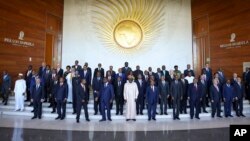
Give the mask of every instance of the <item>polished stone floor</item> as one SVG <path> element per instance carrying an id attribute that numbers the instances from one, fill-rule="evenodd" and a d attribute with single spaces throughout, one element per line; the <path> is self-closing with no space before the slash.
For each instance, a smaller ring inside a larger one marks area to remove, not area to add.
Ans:
<path id="1" fill-rule="evenodd" d="M 32 129 L 12 128 L 3 128 L 3 126 L 0 130 L 0 136 L 2 141 L 11 141 L 9 140 L 16 141 L 229 141 L 229 128 L 225 128 L 203 129 L 184 130 L 168 131 L 124 131 L 126 132 L 118 131 L 77 131 L 55 130 Z"/>

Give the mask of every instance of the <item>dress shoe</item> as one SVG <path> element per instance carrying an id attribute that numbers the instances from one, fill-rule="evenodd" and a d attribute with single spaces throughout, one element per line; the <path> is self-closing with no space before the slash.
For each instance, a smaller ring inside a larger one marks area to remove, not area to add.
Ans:
<path id="1" fill-rule="evenodd" d="M 29 100 L 25 100 L 25 102 L 29 102 Z"/>
<path id="2" fill-rule="evenodd" d="M 186 110 L 184 113 L 185 114 L 187 114 Z"/>
<path id="3" fill-rule="evenodd" d="M 112 121 L 112 119 L 107 119 L 110 121 Z"/>
<path id="4" fill-rule="evenodd" d="M 222 116 L 218 116 L 216 117 L 222 118 Z"/>
<path id="5" fill-rule="evenodd" d="M 155 117 L 154 119 L 153 117 L 152 120 L 156 121 Z"/>
<path id="6" fill-rule="evenodd" d="M 36 119 L 38 117 L 34 116 L 30 119 Z"/>
<path id="7" fill-rule="evenodd" d="M 160 115 L 163 115 L 163 113 L 160 113 Z"/>
<path id="8" fill-rule="evenodd" d="M 243 114 L 242 114 L 239 116 L 245 117 L 247 117 Z"/>
<path id="9" fill-rule="evenodd" d="M 4 103 L 4 105 L 7 105 L 7 103 Z"/>
<path id="10" fill-rule="evenodd" d="M 201 119 L 199 117 L 195 117 L 197 119 Z"/>
<path id="11" fill-rule="evenodd" d="M 229 117 L 234 117 L 231 115 L 229 115 Z"/>
<path id="12" fill-rule="evenodd" d="M 48 108 L 51 108 L 52 106 L 53 105 L 49 105 Z"/>
<path id="13" fill-rule="evenodd" d="M 54 110 L 50 113 L 55 113 L 55 110 Z"/>
<path id="14" fill-rule="evenodd" d="M 238 117 L 240 117 L 240 115 L 238 114 L 235 115 Z"/>
<path id="15" fill-rule="evenodd" d="M 131 119 L 126 119 L 126 121 L 129 121 Z"/>
<path id="16" fill-rule="evenodd" d="M 152 120 L 150 119 L 149 117 L 148 121 Z"/>
<path id="17" fill-rule="evenodd" d="M 34 110 L 30 111 L 33 112 L 34 112 Z"/>
<path id="18" fill-rule="evenodd" d="M 62 116 L 60 120 L 64 120 L 64 116 L 63 118 Z"/>
<path id="19" fill-rule="evenodd" d="M 59 115 L 57 118 L 54 119 L 57 120 L 61 118 Z"/>
<path id="20" fill-rule="evenodd" d="M 97 113 L 94 113 L 94 115 L 97 115 Z"/>
<path id="21" fill-rule="evenodd" d="M 175 116 L 173 119 L 174 120 L 176 120 Z"/>
<path id="22" fill-rule="evenodd" d="M 168 113 L 166 112 L 163 114 L 168 115 Z"/>
<path id="23" fill-rule="evenodd" d="M 116 113 L 117 116 L 119 113 Z"/>
<path id="24" fill-rule="evenodd" d="M 38 118 L 41 119 L 40 115 Z"/>
<path id="25" fill-rule="evenodd" d="M 143 115 L 143 113 L 140 113 L 140 115 Z"/>
<path id="26" fill-rule="evenodd" d="M 79 119 L 78 118 L 76 122 L 79 123 Z"/>
<path id="27" fill-rule="evenodd" d="M 210 116 L 213 118 L 214 118 L 214 116 Z"/>
<path id="28" fill-rule="evenodd" d="M 123 113 L 120 113 L 120 115 L 123 115 Z"/>
<path id="29" fill-rule="evenodd" d="M 87 119 L 85 120 L 88 122 L 91 120 Z"/>
<path id="30" fill-rule="evenodd" d="M 105 119 L 101 119 L 100 122 L 107 121 Z"/>
<path id="31" fill-rule="evenodd" d="M 131 119 L 134 121 L 136 121 L 136 119 Z"/>
<path id="32" fill-rule="evenodd" d="M 16 109 L 18 110 L 14 110 L 16 111 L 20 111 L 20 109 Z"/>
<path id="33" fill-rule="evenodd" d="M 190 117 L 190 119 L 193 119 L 193 117 Z"/>
<path id="34" fill-rule="evenodd" d="M 75 112 L 72 113 L 73 115 L 77 113 Z"/>
<path id="35" fill-rule="evenodd" d="M 176 119 L 180 120 L 179 116 L 178 118 L 177 116 Z"/>
<path id="36" fill-rule="evenodd" d="M 203 113 L 209 113 L 207 111 L 203 111 Z"/>

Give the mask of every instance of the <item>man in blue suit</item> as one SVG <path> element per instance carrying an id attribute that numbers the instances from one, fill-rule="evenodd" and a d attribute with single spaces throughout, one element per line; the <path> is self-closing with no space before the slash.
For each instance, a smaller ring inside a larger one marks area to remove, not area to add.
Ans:
<path id="1" fill-rule="evenodd" d="M 157 87 L 155 86 L 155 82 L 151 80 L 150 82 L 150 86 L 148 86 L 146 92 L 146 96 L 148 107 L 148 119 L 150 122 L 151 118 L 154 120 L 156 120 L 155 116 L 156 114 L 156 107 L 157 105 L 159 92 Z"/>
<path id="2" fill-rule="evenodd" d="M 105 121 L 106 121 L 106 116 L 105 109 L 107 109 L 107 117 L 109 121 L 113 121 L 111 119 L 110 107 L 110 103 L 112 103 L 114 96 L 113 86 L 110 84 L 108 82 L 106 77 L 104 77 L 103 80 L 103 85 L 101 91 L 100 89 L 100 93 L 99 97 L 100 95 L 101 108 L 102 120 L 101 118 L 100 122 Z"/>
<path id="3" fill-rule="evenodd" d="M 81 112 L 81 108 L 83 107 L 85 115 L 85 117 L 86 121 L 90 121 L 89 118 L 88 110 L 87 106 L 88 102 L 87 96 L 89 95 L 87 95 L 86 80 L 84 79 L 82 79 L 80 85 L 77 85 L 77 93 L 76 91 L 77 103 L 76 101 L 77 105 L 77 114 L 76 119 L 78 124 L 79 122 L 79 120 Z"/>
<path id="4" fill-rule="evenodd" d="M 142 75 L 139 73 L 137 77 L 139 79 L 135 80 L 135 82 L 137 85 L 139 94 L 138 94 L 136 103 L 136 107 L 137 115 L 143 115 L 144 104 L 145 90 L 146 85 L 145 84 L 144 80 L 142 79 Z"/>
<path id="5" fill-rule="evenodd" d="M 220 90 L 218 85 L 218 81 L 217 79 L 213 79 L 213 85 L 211 85 L 210 90 L 211 101 L 212 109 L 212 118 L 214 118 L 215 114 L 216 113 L 217 113 L 217 117 L 222 118 L 221 114 L 220 116 L 221 108 L 221 97 Z"/>
<path id="6" fill-rule="evenodd" d="M 190 105 L 190 118 L 193 119 L 194 113 L 194 108 L 195 110 L 195 118 L 197 119 L 201 119 L 199 118 L 200 108 L 201 94 L 199 85 L 198 84 L 198 80 L 195 78 L 194 77 L 193 83 L 190 84 L 188 90 L 188 97 Z"/>
<path id="7" fill-rule="evenodd" d="M 231 106 L 233 98 L 233 87 L 231 86 L 231 82 L 229 79 L 225 82 L 227 83 L 223 85 L 223 91 L 224 105 L 224 109 L 225 117 L 233 117 L 231 114 Z"/>
<path id="8" fill-rule="evenodd" d="M 42 62 L 42 65 L 39 69 L 38 74 L 40 78 L 43 78 L 45 76 L 46 70 L 46 63 L 44 62 Z"/>
<path id="9" fill-rule="evenodd" d="M 63 120 L 65 118 L 66 112 L 66 106 L 68 94 L 68 87 L 66 83 L 65 82 L 63 77 L 62 77 L 59 79 L 59 83 L 57 87 L 56 94 L 55 98 L 57 103 L 57 108 L 58 118 L 57 116 L 56 120 L 59 119 Z"/>
<path id="10" fill-rule="evenodd" d="M 99 73 L 98 71 L 95 78 L 94 76 L 92 83 L 92 87 L 94 98 L 94 115 L 97 115 L 98 111 L 98 108 L 100 113 L 101 113 L 101 110 L 100 99 L 98 98 L 100 93 L 101 87 L 102 89 L 103 81 L 101 75 L 100 71 Z"/>
<path id="11" fill-rule="evenodd" d="M 243 113 L 243 102 L 245 91 L 244 86 L 241 81 L 241 79 L 239 76 L 237 79 L 237 83 L 234 84 L 235 96 L 234 95 L 236 102 L 236 114 L 239 118 L 239 116 L 245 117 L 245 115 Z"/>
<path id="12" fill-rule="evenodd" d="M 180 120 L 179 115 L 180 106 L 180 102 L 182 98 L 182 87 L 181 82 L 177 79 L 179 79 L 179 76 L 177 75 L 173 76 L 175 77 L 175 80 L 171 82 L 170 92 L 173 102 L 173 117 L 174 121 L 176 119 Z"/>
<path id="13" fill-rule="evenodd" d="M 11 88 L 11 78 L 7 72 L 8 71 L 3 71 L 3 75 L 2 86 L 2 91 L 1 89 L 2 93 L 3 101 L 4 105 L 7 105 L 9 95 Z"/>
<path id="14" fill-rule="evenodd" d="M 34 108 L 34 116 L 31 118 L 34 119 L 38 117 L 40 119 L 41 119 L 42 111 L 42 103 L 44 99 L 44 90 L 42 86 L 41 87 L 41 83 L 40 78 L 36 78 L 36 84 L 32 90 L 33 90 L 31 97 L 31 101 L 33 102 Z"/>
<path id="15" fill-rule="evenodd" d="M 122 77 L 121 78 L 124 84 L 125 82 L 126 84 L 126 75 L 122 72 L 122 68 L 120 68 L 119 67 L 118 72 L 116 75 L 116 80 L 118 77 Z"/>

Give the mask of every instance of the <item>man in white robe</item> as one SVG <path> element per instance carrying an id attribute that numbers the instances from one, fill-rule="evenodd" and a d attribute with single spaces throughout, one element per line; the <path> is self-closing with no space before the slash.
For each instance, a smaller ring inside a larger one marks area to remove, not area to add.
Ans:
<path id="1" fill-rule="evenodd" d="M 136 121 L 135 116 L 136 118 L 136 101 L 139 91 L 138 93 L 138 88 L 136 83 L 133 80 L 133 76 L 129 75 L 131 76 L 128 76 L 128 80 L 124 87 L 124 99 L 126 102 L 126 119 L 127 121 L 131 120 Z"/>
<path id="2" fill-rule="evenodd" d="M 15 111 L 21 111 L 19 110 L 23 111 L 24 109 L 24 100 L 26 89 L 26 82 L 23 78 L 23 74 L 19 73 L 18 78 L 18 80 L 16 80 L 14 89 L 15 97 Z"/>

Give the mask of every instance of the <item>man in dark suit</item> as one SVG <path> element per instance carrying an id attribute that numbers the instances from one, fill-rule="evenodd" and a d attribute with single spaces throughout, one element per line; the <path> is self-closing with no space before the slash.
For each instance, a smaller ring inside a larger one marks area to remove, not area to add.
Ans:
<path id="1" fill-rule="evenodd" d="M 230 82 L 231 82 L 231 86 L 235 87 L 234 86 L 236 83 L 237 85 L 237 80 L 238 76 L 237 73 L 233 73 L 233 77 Z M 233 110 L 236 111 L 236 105 L 237 107 L 236 102 L 236 100 L 233 100 L 232 102 L 233 106 Z"/>
<path id="2" fill-rule="evenodd" d="M 44 97 L 44 90 L 42 86 L 41 87 L 41 83 L 40 78 L 36 78 L 36 84 L 34 88 L 32 89 L 33 91 L 31 97 L 31 101 L 33 102 L 34 108 L 34 116 L 31 118 L 34 119 L 38 117 L 40 119 L 41 119 L 42 111 L 42 104 Z"/>
<path id="3" fill-rule="evenodd" d="M 139 95 L 138 93 L 136 104 L 136 109 L 137 115 L 143 115 L 144 103 L 145 94 L 146 86 L 144 80 L 142 79 L 142 75 L 140 74 L 138 74 L 137 78 L 139 79 L 135 80 L 136 85 L 137 84 Z"/>
<path id="4" fill-rule="evenodd" d="M 79 73 L 83 70 L 82 69 L 81 65 L 79 65 L 79 61 L 77 60 L 75 60 L 75 65 L 72 66 L 73 69 L 74 67 L 76 72 L 77 70 Z"/>
<path id="5" fill-rule="evenodd" d="M 71 114 L 75 114 L 77 109 L 77 98 L 78 84 L 79 86 L 81 82 L 81 78 L 78 71 L 75 71 L 75 73 L 72 79 L 72 91 L 73 97 L 72 101 L 73 99 L 72 103 L 73 109 L 73 113 Z"/>
<path id="6" fill-rule="evenodd" d="M 136 69 L 137 70 L 133 71 L 133 76 L 135 76 L 135 80 L 139 79 L 138 78 L 139 73 L 143 78 L 143 71 L 140 70 L 140 66 L 138 65 L 137 64 Z"/>
<path id="7" fill-rule="evenodd" d="M 207 85 L 205 79 L 205 75 L 201 75 L 200 78 L 200 82 L 199 80 L 198 84 L 200 88 L 200 91 L 202 99 L 201 104 L 201 108 L 202 108 L 204 113 L 208 113 L 206 110 L 206 98 L 208 97 L 207 90 Z"/>
<path id="8" fill-rule="evenodd" d="M 155 85 L 158 86 L 159 81 L 161 81 L 162 72 L 160 68 L 157 68 L 157 72 L 155 74 Z"/>
<path id="9" fill-rule="evenodd" d="M 63 70 L 60 65 L 61 64 L 57 64 L 56 73 L 58 77 L 63 77 Z"/>
<path id="10" fill-rule="evenodd" d="M 123 72 L 122 74 L 122 68 L 120 68 L 119 67 L 118 72 L 116 75 L 116 80 L 118 77 L 122 77 L 121 78 L 124 84 L 125 82 L 126 84 L 126 76 Z"/>
<path id="11" fill-rule="evenodd" d="M 129 67 L 129 65 L 127 61 L 126 63 L 125 61 L 124 66 L 122 69 L 122 73 L 125 74 L 126 78 L 127 81 L 128 78 L 127 77 L 129 72 L 133 70 Z"/>
<path id="12" fill-rule="evenodd" d="M 84 64 L 87 68 L 88 72 L 90 72 L 90 76 L 92 80 L 92 69 L 88 66 L 88 62 L 84 62 L 86 63 Z"/>
<path id="13" fill-rule="evenodd" d="M 123 115 L 123 111 L 124 99 L 123 92 L 124 86 L 124 82 L 123 82 L 121 77 L 119 76 L 118 76 L 115 82 L 114 87 L 115 96 L 116 106 L 116 115 L 121 114 L 119 115 Z"/>
<path id="14" fill-rule="evenodd" d="M 99 111 L 101 114 L 101 108 L 99 96 L 100 92 L 101 89 L 103 84 L 102 85 L 103 81 L 101 75 L 100 71 L 99 73 L 98 71 L 96 77 L 94 77 L 92 83 L 92 87 L 94 98 L 94 111 L 95 111 L 94 115 L 97 115 L 98 111 L 98 107 L 99 107 Z"/>
<path id="15" fill-rule="evenodd" d="M 100 93 L 99 97 L 100 95 L 101 108 L 102 120 L 101 118 L 100 122 L 105 121 L 106 121 L 106 114 L 105 110 L 107 110 L 107 117 L 109 121 L 113 121 L 111 119 L 110 107 L 110 103 L 112 103 L 114 96 L 113 86 L 112 85 L 108 83 L 107 78 L 104 77 L 103 80 L 103 85 L 101 91 L 100 89 Z"/>
<path id="16" fill-rule="evenodd" d="M 195 77 L 194 71 L 191 69 L 191 65 L 189 64 L 187 64 L 187 68 L 188 69 L 184 70 L 184 75 L 185 77 L 188 76 L 189 71 L 191 74 L 191 76 Z"/>
<path id="17" fill-rule="evenodd" d="M 98 66 L 94 71 L 94 77 L 96 77 L 98 71 L 99 72 L 100 72 L 102 78 L 104 78 L 104 69 L 102 68 L 102 64 L 100 63 L 99 62 Z"/>
<path id="18" fill-rule="evenodd" d="M 39 69 L 38 74 L 40 78 L 44 78 L 44 76 L 46 72 L 46 63 L 44 62 L 42 62 L 42 65 Z"/>
<path id="19" fill-rule="evenodd" d="M 221 110 L 221 97 L 220 90 L 218 84 L 218 80 L 214 79 L 213 80 L 213 85 L 211 85 L 210 90 L 211 101 L 212 109 L 212 118 L 214 118 L 215 114 L 216 113 L 217 113 L 217 117 L 223 118 L 222 117 L 220 114 Z"/>
<path id="20" fill-rule="evenodd" d="M 2 93 L 3 101 L 4 105 L 7 105 L 8 101 L 9 94 L 11 89 L 11 78 L 7 72 L 8 71 L 3 71 L 3 75 L 2 79 L 3 77 L 2 84 L 2 89 L 1 87 L 2 91 L 1 89 Z"/>
<path id="21" fill-rule="evenodd" d="M 209 100 L 208 100 L 210 97 L 210 88 L 212 84 L 213 74 L 212 75 L 212 70 L 209 65 L 208 62 L 205 67 L 201 69 L 202 74 L 203 74 L 207 75 L 205 76 L 205 80 L 207 85 L 207 91 L 209 95 L 208 96 L 206 100 L 206 106 L 209 107 Z"/>
<path id="22" fill-rule="evenodd" d="M 200 108 L 200 104 L 201 98 L 200 87 L 198 85 L 198 80 L 195 78 L 194 77 L 193 83 L 190 84 L 188 90 L 188 97 L 190 105 L 190 118 L 193 119 L 194 115 L 194 108 L 195 110 L 195 118 L 197 119 L 201 119 L 199 118 Z"/>
<path id="23" fill-rule="evenodd" d="M 169 85 L 168 81 L 165 80 L 165 76 L 162 76 L 158 86 L 159 91 L 160 105 L 160 112 L 161 110 L 160 114 L 163 115 L 163 112 L 166 116 L 167 114 L 168 116 L 167 109 L 168 98 L 170 94 L 169 93 Z"/>
<path id="24" fill-rule="evenodd" d="M 151 76 L 155 77 L 155 73 L 152 71 L 152 67 L 148 67 L 148 75 L 150 79 Z M 149 85 L 150 85 L 150 84 L 149 83 Z"/>
<path id="25" fill-rule="evenodd" d="M 181 83 L 178 79 L 180 78 L 178 77 L 180 76 L 176 75 L 174 76 L 175 80 L 171 82 L 170 92 L 173 102 L 173 117 L 174 121 L 176 119 L 180 120 L 179 116 L 180 102 L 182 98 L 182 92 Z"/>
<path id="26" fill-rule="evenodd" d="M 28 69 L 25 73 L 25 78 L 24 76 L 26 83 L 26 87 L 27 85 L 26 90 L 27 93 L 25 102 L 26 102 L 30 101 L 31 97 L 30 99 L 30 83 L 32 76 L 32 65 L 30 65 L 29 64 Z"/>
<path id="27" fill-rule="evenodd" d="M 108 72 L 114 81 L 116 78 L 116 73 L 113 69 L 113 66 L 109 66 L 109 70 L 106 71 L 106 78 L 108 76 Z"/>
<path id="28" fill-rule="evenodd" d="M 29 87 L 30 91 L 30 96 L 31 96 L 33 92 L 33 88 L 35 87 L 36 83 L 36 78 L 39 77 L 33 69 L 32 72 L 32 77 L 30 81 L 30 89 Z M 27 106 L 33 106 L 33 102 L 29 102 L 31 103 Z M 33 109 L 32 111 L 34 111 Z M 40 81 L 41 81 L 41 80 L 40 79 Z"/>
<path id="29" fill-rule="evenodd" d="M 68 88 L 67 83 L 65 83 L 64 79 L 62 76 L 59 80 L 59 83 L 57 87 L 56 94 L 55 98 L 57 103 L 57 108 L 58 118 L 57 116 L 56 120 L 59 119 L 63 120 L 65 118 L 66 112 L 66 106 L 68 94 Z"/>
<path id="30" fill-rule="evenodd" d="M 237 83 L 234 84 L 234 89 L 235 93 L 234 97 L 236 98 L 234 98 L 236 101 L 236 114 L 239 118 L 239 116 L 245 117 L 245 115 L 243 113 L 243 107 L 244 93 L 245 93 L 244 90 L 244 86 L 241 81 L 241 79 L 239 76 L 237 79 Z"/>
<path id="31" fill-rule="evenodd" d="M 51 83 L 51 102 L 52 112 L 50 113 L 55 113 L 57 104 L 55 99 L 56 97 L 56 93 L 59 81 L 58 78 L 57 74 L 52 80 Z"/>
<path id="32" fill-rule="evenodd" d="M 231 105 L 233 98 L 233 91 L 234 93 L 233 88 L 233 86 L 231 86 L 231 81 L 229 79 L 225 82 L 227 83 L 223 85 L 223 89 L 224 105 L 224 111 L 225 117 L 233 117 L 231 114 Z"/>
<path id="33" fill-rule="evenodd" d="M 150 122 L 151 118 L 154 120 L 156 120 L 155 115 L 156 117 L 156 110 L 158 99 L 159 92 L 157 87 L 156 87 L 154 83 L 155 83 L 152 79 L 150 82 L 150 86 L 147 87 L 146 92 L 146 96 L 148 107 L 148 119 Z"/>
<path id="34" fill-rule="evenodd" d="M 180 111 L 181 115 L 183 113 L 187 114 L 187 104 L 188 90 L 188 86 L 189 86 L 188 82 L 185 78 L 184 74 L 181 74 L 180 83 L 181 81 L 182 91 L 182 99 L 180 105 Z"/>
<path id="35" fill-rule="evenodd" d="M 245 91 L 246 91 L 246 95 L 249 101 L 250 104 L 250 68 L 248 68 L 245 73 L 245 87 L 247 87 Z"/>
<path id="36" fill-rule="evenodd" d="M 162 75 L 165 76 L 165 81 L 168 81 L 169 85 L 171 83 L 171 79 L 169 73 L 170 72 L 166 70 L 166 66 L 164 65 L 162 65 Z"/>
<path id="37" fill-rule="evenodd" d="M 87 88 L 86 86 L 88 98 L 89 101 L 89 94 L 91 93 L 89 93 L 91 85 L 91 73 L 88 71 L 87 66 L 85 66 L 83 67 L 82 78 L 86 80 L 86 84 Z"/>
<path id="38" fill-rule="evenodd" d="M 226 83 L 226 79 L 223 71 L 222 68 L 219 68 L 217 72 L 218 74 L 218 78 L 221 83 L 222 83 L 222 88 L 225 83 Z"/>
<path id="39" fill-rule="evenodd" d="M 87 106 L 88 102 L 87 96 L 89 95 L 87 95 L 86 80 L 84 79 L 82 79 L 80 84 L 78 85 L 77 86 L 76 96 L 77 102 L 76 101 L 77 105 L 77 111 L 76 122 L 79 123 L 79 120 L 81 112 L 81 108 L 83 107 L 85 115 L 85 117 L 86 121 L 90 121 L 89 118 L 88 110 Z"/>
<path id="40" fill-rule="evenodd" d="M 50 86 L 52 78 L 52 74 L 50 68 L 50 67 L 48 64 L 46 67 L 46 71 L 44 77 L 44 89 L 45 89 L 44 93 L 45 91 L 44 96 L 45 101 L 43 102 L 47 102 L 48 99 L 51 91 L 51 84 Z"/>

